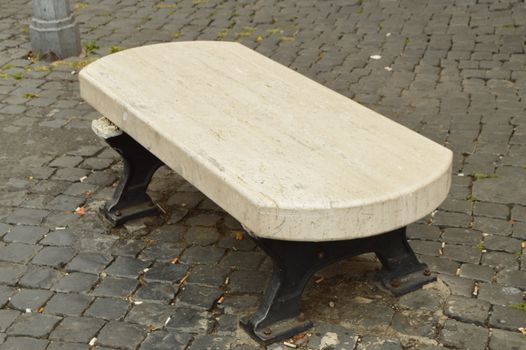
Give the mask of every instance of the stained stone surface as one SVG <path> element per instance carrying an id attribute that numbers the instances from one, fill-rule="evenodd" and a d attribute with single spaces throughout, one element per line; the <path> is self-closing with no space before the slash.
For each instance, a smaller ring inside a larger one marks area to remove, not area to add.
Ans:
<path id="1" fill-rule="evenodd" d="M 526 349 L 526 338 L 517 328 L 526 326 L 523 295 L 526 290 L 526 252 L 521 243 L 526 240 L 526 103 L 526 56 L 524 42 L 526 11 L 521 0 L 485 1 L 378 0 L 290 1 L 109 1 L 86 0 L 72 4 L 89 55 L 52 64 L 27 58 L 30 46 L 27 28 L 32 13 L 28 1 L 0 0 L 0 253 L 0 350 L 85 350 L 94 336 L 96 349 L 199 349 L 210 345 L 239 350 L 262 349 L 238 327 L 239 319 L 256 309 L 273 265 L 243 232 L 238 222 L 168 168 L 159 169 L 149 192 L 167 213 L 112 229 L 101 220 L 98 210 L 111 196 L 123 166 L 117 154 L 94 136 L 89 123 L 101 116 L 79 98 L 78 69 L 88 62 L 117 50 L 161 42 L 196 40 L 236 40 L 454 151 L 452 188 L 437 212 L 408 227 L 408 235 L 418 256 L 438 276 L 438 282 L 397 299 L 379 288 L 374 272 L 381 265 L 372 257 L 359 257 L 325 269 L 312 278 L 302 301 L 303 312 L 317 327 L 296 342 L 299 349 L 318 349 L 346 340 L 352 350 L 373 349 L 435 350 L 444 348 L 497 350 Z M 336 175 L 343 181 L 353 176 L 352 168 Z M 73 205 L 86 208 L 85 215 L 75 214 Z M 268 349 L 291 349 L 279 342 Z"/>

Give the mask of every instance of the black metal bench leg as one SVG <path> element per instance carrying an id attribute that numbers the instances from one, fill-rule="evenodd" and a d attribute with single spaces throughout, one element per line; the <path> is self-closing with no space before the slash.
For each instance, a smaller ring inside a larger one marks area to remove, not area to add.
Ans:
<path id="1" fill-rule="evenodd" d="M 122 176 L 113 195 L 112 199 L 108 201 L 103 209 L 104 216 L 117 226 L 129 220 L 146 216 L 156 213 L 158 209 L 146 192 L 149 183 L 156 170 L 164 163 L 126 133 L 122 134 L 104 139 L 108 144 L 122 156 L 124 163 L 124 168 Z"/>
<path id="2" fill-rule="evenodd" d="M 300 302 L 303 291 L 311 276 L 318 270 L 339 260 L 369 252 L 375 252 L 381 261 L 383 266 L 380 276 L 384 285 L 396 295 L 400 295 L 414 290 L 435 279 L 428 273 L 426 265 L 419 262 L 407 241 L 404 228 L 375 236 L 350 240 L 322 242 L 300 242 L 276 240 L 260 238 L 253 238 L 257 245 L 272 258 L 274 265 L 272 278 L 258 309 L 253 315 L 241 320 L 240 324 L 255 340 L 263 344 L 268 344 L 289 338 L 312 327 L 312 322 L 296 319 L 300 314 Z"/>
<path id="3" fill-rule="evenodd" d="M 406 227 L 378 236 L 379 241 L 374 251 L 384 267 L 380 272 L 380 278 L 384 286 L 396 296 L 402 295 L 418 289 L 425 284 L 436 280 L 436 277 L 432 276 L 426 265 L 419 262 L 415 254 L 407 241 L 406 232 Z"/>

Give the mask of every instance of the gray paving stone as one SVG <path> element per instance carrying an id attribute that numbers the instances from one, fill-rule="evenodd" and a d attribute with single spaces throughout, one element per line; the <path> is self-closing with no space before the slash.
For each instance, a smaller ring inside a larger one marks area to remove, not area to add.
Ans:
<path id="1" fill-rule="evenodd" d="M 480 260 L 482 255 L 481 250 L 477 247 L 469 247 L 458 245 L 453 245 L 447 244 L 443 249 L 443 256 L 450 259 L 455 261 L 476 264 L 478 264 Z"/>
<path id="2" fill-rule="evenodd" d="M 139 350 L 185 350 L 192 339 L 192 337 L 190 334 L 186 334 L 177 332 L 159 331 L 154 331 L 156 332 L 149 333 L 144 341 L 141 345 Z"/>
<path id="3" fill-rule="evenodd" d="M 513 331 L 517 331 L 520 327 L 524 327 L 524 323 L 526 319 L 526 311 L 512 307 L 505 307 L 497 305 L 494 305 L 489 321 L 490 326 L 497 328 L 509 330 Z"/>
<path id="4" fill-rule="evenodd" d="M 39 338 L 47 336 L 53 329 L 56 324 L 62 319 L 60 317 L 48 315 L 44 315 L 37 313 L 28 313 L 20 315 L 7 331 L 7 334 L 11 336 L 25 336 Z"/>
<path id="5" fill-rule="evenodd" d="M 265 290 L 266 286 L 267 277 L 264 273 L 255 271 L 245 270 L 239 270 L 241 271 L 236 271 L 231 274 L 230 279 L 229 287 L 231 292 L 250 293 L 261 293 Z"/>
<path id="6" fill-rule="evenodd" d="M 5 220 L 6 223 L 18 225 L 40 225 L 45 217 L 50 213 L 45 210 L 20 208 L 14 210 Z"/>
<path id="7" fill-rule="evenodd" d="M 231 270 L 228 268 L 217 266 L 197 265 L 192 269 L 190 274 L 187 280 L 187 283 L 192 284 L 192 283 L 205 285 L 210 286 L 221 286 L 225 281 L 227 275 Z"/>
<path id="8" fill-rule="evenodd" d="M 353 349 L 355 346 L 357 341 L 357 337 L 350 329 L 322 322 L 318 322 L 314 327 L 312 336 L 308 340 L 308 348 L 321 349 L 330 346 L 330 347 L 343 349 L 348 348 Z"/>
<path id="9" fill-rule="evenodd" d="M 73 249 L 69 247 L 62 247 L 48 246 L 40 250 L 36 256 L 32 259 L 32 263 L 38 265 L 43 265 L 55 267 L 63 267 L 73 257 L 75 253 Z"/>
<path id="10" fill-rule="evenodd" d="M 475 281 L 467 278 L 458 277 L 454 276 L 440 275 L 439 274 L 438 279 L 445 283 L 447 287 L 449 287 L 450 292 L 454 295 L 458 295 L 467 297 L 471 297 L 474 289 Z"/>
<path id="11" fill-rule="evenodd" d="M 62 316 L 78 316 L 88 307 L 91 302 L 93 298 L 85 295 L 74 293 L 57 293 L 48 301 L 45 308 L 45 312 L 51 314 Z"/>
<path id="12" fill-rule="evenodd" d="M 135 323 L 146 326 L 152 326 L 156 328 L 162 328 L 169 319 L 172 314 L 176 312 L 175 307 L 170 305 L 165 305 L 154 303 L 145 303 L 147 302 L 138 305 L 134 305 L 127 315 L 125 321 L 132 323 Z"/>
<path id="13" fill-rule="evenodd" d="M 464 277 L 470 279 L 481 281 L 491 282 L 495 274 L 494 269 L 488 266 L 477 265 L 473 264 L 463 264 L 460 269 L 460 277 Z"/>
<path id="14" fill-rule="evenodd" d="M 423 310 L 434 311 L 440 309 L 442 302 L 441 298 L 437 294 L 432 291 L 428 290 L 418 290 L 402 296 L 397 303 L 402 307 L 406 308 Z"/>
<path id="15" fill-rule="evenodd" d="M 19 281 L 19 285 L 23 287 L 35 288 L 48 289 L 63 275 L 56 270 L 52 268 L 32 265 L 28 265 L 28 268 L 26 272 Z"/>
<path id="16" fill-rule="evenodd" d="M 0 350 L 20 350 L 24 349 L 39 350 L 43 350 L 47 347 L 49 342 L 44 339 L 38 339 L 27 337 L 20 337 L 8 337 L 4 343 L 0 345 Z"/>
<path id="17" fill-rule="evenodd" d="M 49 166 L 53 167 L 72 168 L 76 167 L 81 161 L 82 163 L 83 158 L 79 156 L 72 156 L 64 155 L 57 158 L 50 163 Z"/>
<path id="18" fill-rule="evenodd" d="M 93 288 L 98 279 L 96 276 L 88 274 L 80 273 L 70 273 L 62 278 L 53 285 L 52 290 L 60 292 L 87 292 Z"/>
<path id="19" fill-rule="evenodd" d="M 226 349 L 230 349 L 230 346 L 233 340 L 231 337 L 206 335 L 198 336 L 192 343 L 189 349 L 215 349 L 219 350 Z"/>
<path id="20" fill-rule="evenodd" d="M 69 342 L 84 343 L 88 343 L 97 333 L 101 329 L 105 322 L 104 320 L 90 317 L 66 317 L 61 322 L 52 332 L 49 337 L 49 339 Z"/>
<path id="21" fill-rule="evenodd" d="M 194 246 L 196 247 L 191 247 L 186 250 L 181 257 L 181 261 L 186 264 L 214 264 L 218 262 L 225 253 L 224 249 L 213 247 L 206 247 Z"/>
<path id="22" fill-rule="evenodd" d="M 206 246 L 210 245 L 218 241 L 220 237 L 218 230 L 214 227 L 191 226 L 185 236 L 187 242 L 195 245 Z"/>
<path id="23" fill-rule="evenodd" d="M 497 284 L 498 283 L 506 286 L 510 286 L 520 288 L 526 291 L 526 271 L 507 270 L 503 270 L 498 273 L 496 277 Z"/>
<path id="24" fill-rule="evenodd" d="M 178 294 L 177 298 L 178 302 L 181 302 L 195 307 L 199 307 L 207 310 L 211 310 L 217 300 L 224 292 L 216 287 L 211 287 L 188 284 L 184 286 Z"/>
<path id="25" fill-rule="evenodd" d="M 520 303 L 522 299 L 522 292 L 520 289 L 513 287 L 507 287 L 499 285 L 486 283 L 480 283 L 479 299 L 485 300 L 493 304 L 505 306 L 509 304 Z"/>
<path id="26" fill-rule="evenodd" d="M 518 261 L 518 256 L 516 255 L 503 252 L 487 252 L 482 255 L 481 261 L 482 265 L 487 265 L 493 268 L 498 271 L 503 270 L 517 270 L 519 266 Z"/>
<path id="27" fill-rule="evenodd" d="M 196 333 L 203 334 L 207 332 L 210 328 L 212 326 L 212 322 L 207 312 L 201 310 L 184 307 L 177 307 L 175 312 L 170 319 L 170 320 L 166 325 L 167 330 L 171 331 L 173 330 L 177 331 L 181 333 Z"/>
<path id="28" fill-rule="evenodd" d="M 137 280 L 125 278 L 116 278 L 108 277 L 103 279 L 101 283 L 97 286 L 93 292 L 93 295 L 97 296 L 108 297 L 126 297 L 132 294 L 136 288 L 138 284 Z"/>
<path id="29" fill-rule="evenodd" d="M 135 349 L 145 337 L 146 331 L 142 327 L 135 325 L 117 321 L 111 321 L 103 327 L 99 334 L 97 343 L 102 345 L 127 349 Z"/>
<path id="30" fill-rule="evenodd" d="M 491 335 L 489 346 L 489 350 L 511 349 L 512 350 L 522 350 L 526 349 L 526 342 L 524 339 L 524 335 L 514 332 L 510 332 L 497 329 L 493 329 Z"/>
<path id="31" fill-rule="evenodd" d="M 113 263 L 108 267 L 106 268 L 105 272 L 111 276 L 131 278 L 135 278 L 145 270 L 151 263 L 130 257 L 117 257 Z"/>
<path id="32" fill-rule="evenodd" d="M 464 244 L 473 246 L 477 246 L 481 242 L 482 238 L 482 234 L 480 231 L 458 228 L 447 228 L 442 235 L 442 239 L 449 244 Z"/>
<path id="33" fill-rule="evenodd" d="M 12 263 L 0 262 L 0 283 L 12 285 L 16 284 L 19 279 L 23 275 L 27 268 L 25 265 Z"/>
<path id="34" fill-rule="evenodd" d="M 69 230 L 57 230 L 47 234 L 44 239 L 42 239 L 40 243 L 44 245 L 59 246 L 71 246 L 77 240 L 77 235 Z"/>
<path id="35" fill-rule="evenodd" d="M 34 244 L 38 242 L 48 231 L 48 229 L 43 227 L 33 226 L 15 226 L 8 234 L 4 236 L 4 242 L 13 242 L 30 244 Z"/>
<path id="36" fill-rule="evenodd" d="M 144 280 L 148 282 L 159 282 L 176 283 L 186 275 L 188 268 L 188 266 L 181 264 L 159 263 L 161 264 L 156 264 L 146 272 L 144 276 Z"/>
<path id="37" fill-rule="evenodd" d="M 90 347 L 86 344 L 77 343 L 63 342 L 58 342 L 52 341 L 49 345 L 46 350 L 88 350 Z"/>
<path id="38" fill-rule="evenodd" d="M 6 304 L 11 296 L 12 295 L 14 294 L 15 290 L 12 288 L 7 286 L 1 285 L 0 286 L 0 307 L 1 307 Z"/>
<path id="39" fill-rule="evenodd" d="M 77 197 L 66 195 L 59 195 L 56 197 L 47 204 L 46 208 L 52 210 L 69 211 L 73 211 L 83 203 L 85 202 L 85 199 L 81 197 Z"/>
<path id="40" fill-rule="evenodd" d="M 27 263 L 31 258 L 37 254 L 37 253 L 42 247 L 38 245 L 27 244 L 17 243 L 12 243 L 5 245 L 0 244 L 0 260 L 11 262 L 20 263 Z"/>
<path id="41" fill-rule="evenodd" d="M 399 339 L 386 339 L 381 337 L 371 336 L 364 336 L 361 340 L 356 349 L 359 350 L 401 350 L 402 348 Z"/>
<path id="42" fill-rule="evenodd" d="M 447 299 L 444 311 L 446 315 L 457 320 L 468 323 L 472 323 L 477 325 L 484 326 L 488 317 L 491 305 L 488 302 L 481 300 L 459 296 L 452 295 Z"/>
<path id="43" fill-rule="evenodd" d="M 103 271 L 106 266 L 110 263 L 111 259 L 104 255 L 96 253 L 91 253 L 81 253 L 76 256 L 70 261 L 66 267 L 67 271 L 76 271 L 93 274 L 98 274 Z"/>
<path id="44" fill-rule="evenodd" d="M 124 317 L 128 310 L 129 304 L 127 301 L 119 298 L 97 298 L 91 305 L 87 311 L 86 309 L 85 315 L 108 320 L 119 320 Z"/>
<path id="45" fill-rule="evenodd" d="M 433 336 L 436 332 L 438 328 L 437 325 L 438 321 L 433 319 L 433 312 L 429 311 L 405 310 L 395 311 L 395 313 L 392 320 L 391 327 L 400 333 L 411 336 L 424 337 L 428 338 Z"/>
<path id="46" fill-rule="evenodd" d="M 168 262 L 180 256 L 183 250 L 180 243 L 163 243 L 148 247 L 144 249 L 138 257 L 143 260 L 155 260 L 158 262 Z"/>
<path id="47" fill-rule="evenodd" d="M 166 304 L 173 300 L 178 289 L 177 287 L 172 284 L 168 283 L 148 282 L 139 287 L 139 288 L 134 295 L 135 299 L 145 301 L 158 302 Z"/>
<path id="48" fill-rule="evenodd" d="M 20 312 L 14 310 L 6 309 L 4 310 L 0 310 L 0 332 L 4 333 L 20 314 Z"/>
<path id="49" fill-rule="evenodd" d="M 230 251 L 226 256 L 222 258 L 220 264 L 229 267 L 234 267 L 240 269 L 245 269 L 252 270 L 257 269 L 262 262 L 265 257 L 264 255 L 258 252 L 250 252 Z"/>
<path id="50" fill-rule="evenodd" d="M 41 289 L 20 289 L 11 297 L 10 301 L 10 305 L 14 308 L 25 312 L 28 309 L 34 312 L 38 310 L 46 301 L 50 299 L 53 294 L 52 292 L 47 290 Z"/>
<path id="51" fill-rule="evenodd" d="M 489 337 L 488 330 L 477 326 L 460 322 L 454 320 L 448 319 L 445 323 L 443 328 L 440 332 L 440 336 L 439 341 L 444 345 L 468 350 L 475 349 L 485 349 Z"/>

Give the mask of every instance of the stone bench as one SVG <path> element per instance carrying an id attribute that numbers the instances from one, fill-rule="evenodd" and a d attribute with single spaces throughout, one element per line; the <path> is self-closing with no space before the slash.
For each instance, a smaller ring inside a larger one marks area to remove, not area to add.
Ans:
<path id="1" fill-rule="evenodd" d="M 407 242 L 404 226 L 430 214 L 447 196 L 451 179 L 452 153 L 447 149 L 355 102 L 237 43 L 200 41 L 159 44 L 131 49 L 102 58 L 83 69 L 80 74 L 81 96 L 109 120 L 94 121 L 93 127 L 124 159 L 124 172 L 113 197 L 104 208 L 105 216 L 115 224 L 154 213 L 157 209 L 145 191 L 157 167 L 166 164 L 239 221 L 255 241 L 274 261 L 273 275 L 259 308 L 253 315 L 241 321 L 241 325 L 259 342 L 268 343 L 287 338 L 310 327 L 312 323 L 295 319 L 300 314 L 300 298 L 306 283 L 316 271 L 338 260 L 367 252 L 375 252 L 383 266 L 380 278 L 386 288 L 398 295 L 414 290 L 433 279 L 425 265 L 419 262 Z"/>

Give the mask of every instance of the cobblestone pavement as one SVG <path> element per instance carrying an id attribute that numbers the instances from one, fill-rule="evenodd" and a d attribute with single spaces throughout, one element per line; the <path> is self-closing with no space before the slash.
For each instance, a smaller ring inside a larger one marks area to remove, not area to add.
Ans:
<path id="1" fill-rule="evenodd" d="M 260 349 L 237 325 L 239 318 L 255 308 L 269 276 L 270 261 L 245 237 L 238 223 L 170 170 L 161 168 L 151 186 L 151 194 L 166 211 L 161 217 L 136 221 L 111 230 L 95 212 L 111 194 L 122 167 L 117 156 L 92 134 L 89 122 L 99 115 L 79 98 L 76 72 L 86 63 L 108 53 L 143 44 L 177 40 L 236 40 L 399 122 L 452 149 L 455 153 L 453 185 L 448 200 L 431 216 L 409 227 L 412 247 L 440 278 L 435 284 L 397 299 L 378 288 L 373 272 L 380 264 L 367 255 L 325 270 L 309 285 L 304 298 L 305 315 L 315 321 L 316 328 L 296 341 L 301 348 L 324 349 L 526 349 L 526 337 L 518 329 L 526 326 L 526 259 L 524 242 L 526 238 L 526 6 L 519 0 L 435 0 L 230 1 L 86 0 L 74 3 L 86 55 L 53 64 L 26 59 L 29 51 L 28 26 L 31 9 L 29 0 L 1 0 L 0 7 L 0 350 L 17 349 Z M 79 207 L 87 209 L 85 214 L 73 212 Z"/>

